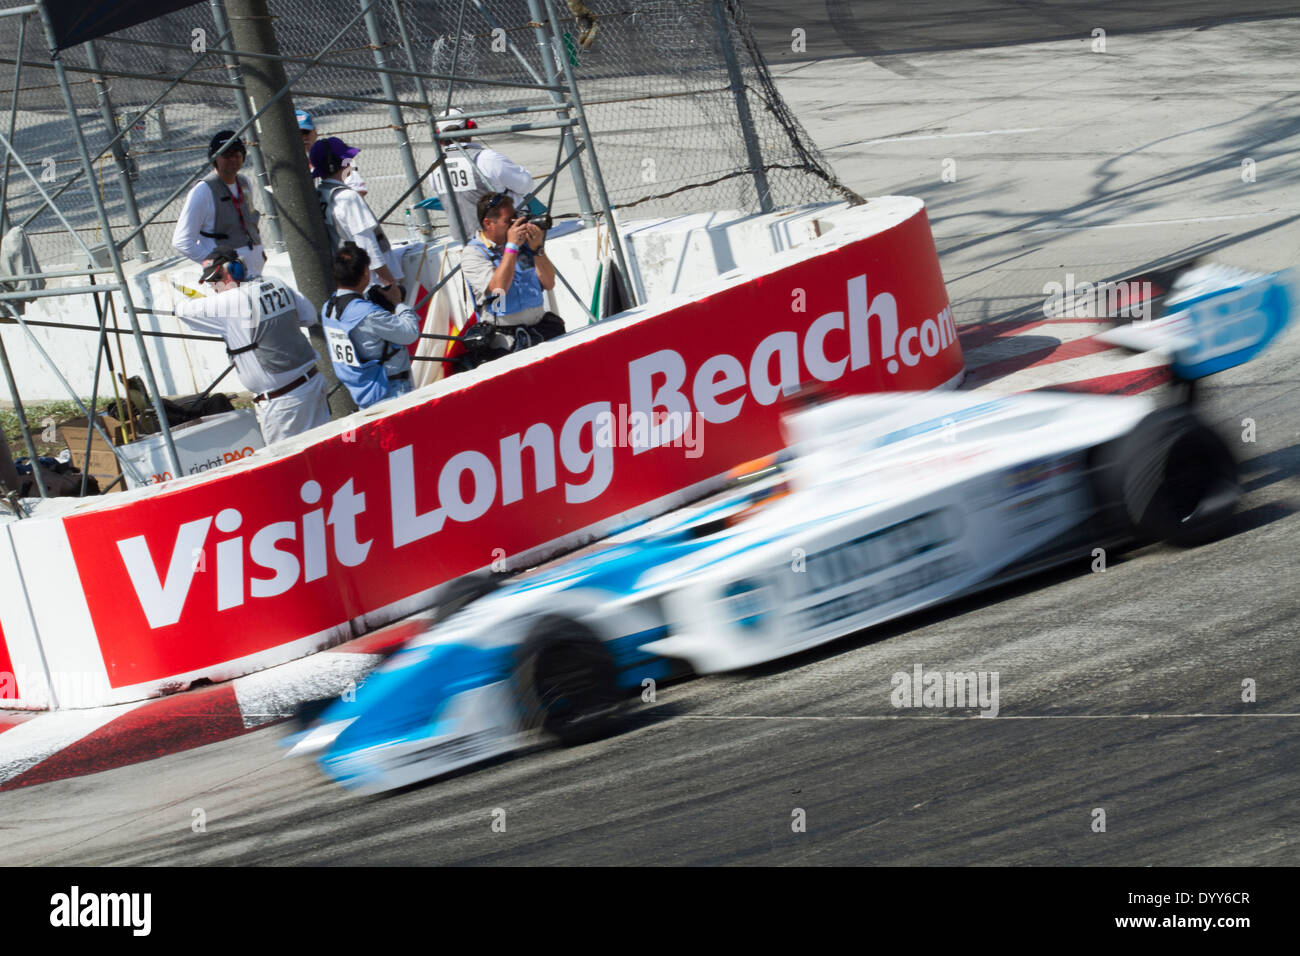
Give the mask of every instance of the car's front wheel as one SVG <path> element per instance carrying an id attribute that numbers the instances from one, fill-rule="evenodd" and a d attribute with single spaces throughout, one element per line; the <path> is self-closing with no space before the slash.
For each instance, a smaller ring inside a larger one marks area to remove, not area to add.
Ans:
<path id="1" fill-rule="evenodd" d="M 624 704 L 624 696 L 618 688 L 615 663 L 604 643 L 584 625 L 567 618 L 552 616 L 538 622 L 518 650 L 514 678 L 516 693 L 523 712 L 522 723 L 526 729 L 537 729 L 554 736 L 565 746 L 585 743 L 608 734 Z"/>

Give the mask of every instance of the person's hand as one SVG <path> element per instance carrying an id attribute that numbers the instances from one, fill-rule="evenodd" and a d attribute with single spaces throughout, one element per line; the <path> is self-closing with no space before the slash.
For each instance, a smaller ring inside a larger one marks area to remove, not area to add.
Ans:
<path id="1" fill-rule="evenodd" d="M 394 306 L 400 304 L 404 297 L 404 291 L 397 283 L 380 287 L 380 294 Z"/>
<path id="2" fill-rule="evenodd" d="M 536 251 L 542 247 L 545 237 L 543 232 L 537 224 L 530 222 L 524 226 L 527 232 L 529 249 Z"/>
<path id="3" fill-rule="evenodd" d="M 508 242 L 513 243 L 522 247 L 527 241 L 529 237 L 529 224 L 522 218 L 518 218 L 513 222 L 508 231 L 507 236 Z"/>

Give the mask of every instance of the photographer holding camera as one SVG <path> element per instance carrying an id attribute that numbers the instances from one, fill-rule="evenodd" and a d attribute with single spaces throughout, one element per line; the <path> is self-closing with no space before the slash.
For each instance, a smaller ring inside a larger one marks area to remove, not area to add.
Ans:
<path id="1" fill-rule="evenodd" d="M 546 310 L 544 293 L 555 286 L 555 273 L 544 248 L 545 234 L 542 228 L 526 216 L 517 216 L 513 202 L 507 194 L 497 193 L 480 199 L 477 206 L 478 233 L 462 250 L 461 267 L 473 293 L 480 321 L 492 324 L 512 338 L 510 347 L 485 357 L 493 358 L 557 337 L 565 332 L 564 322 L 559 316 Z"/>

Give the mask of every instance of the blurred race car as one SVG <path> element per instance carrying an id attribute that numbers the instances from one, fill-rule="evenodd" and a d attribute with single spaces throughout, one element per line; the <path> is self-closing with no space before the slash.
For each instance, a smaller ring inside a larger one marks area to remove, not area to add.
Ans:
<path id="1" fill-rule="evenodd" d="M 1162 409 L 1146 398 L 1037 392 L 1014 395 L 975 393 L 895 393 L 847 397 L 795 411 L 785 419 L 789 449 L 736 478 L 731 487 L 695 505 L 634 526 L 586 552 L 497 584 L 486 578 L 464 578 L 449 589 L 431 626 L 373 672 L 352 699 L 335 701 L 293 743 L 294 753 L 315 753 L 324 772 L 350 788 L 378 792 L 455 770 L 547 737 L 574 744 L 607 734 L 622 708 L 648 684 L 684 667 L 700 674 L 742 668 L 795 653 L 879 623 L 1117 545 L 1154 539 L 1187 546 L 1214 536 L 1233 512 L 1240 496 L 1235 459 L 1226 444 L 1197 417 L 1190 401 Z M 1164 323 L 1135 347 L 1169 349 L 1177 368 L 1207 374 L 1250 357 L 1281 331 L 1298 297 L 1289 277 L 1240 277 L 1207 296 L 1199 293 L 1166 301 Z M 1216 294 L 1250 307 L 1224 309 Z"/>

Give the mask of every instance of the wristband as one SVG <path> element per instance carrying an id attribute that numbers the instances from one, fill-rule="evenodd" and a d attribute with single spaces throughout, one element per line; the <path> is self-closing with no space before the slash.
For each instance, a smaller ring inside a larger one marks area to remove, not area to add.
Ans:
<path id="1" fill-rule="evenodd" d="M 511 253 L 518 255 L 520 251 L 520 247 L 516 243 L 511 242 L 506 244 L 505 249 L 506 253 Z"/>

